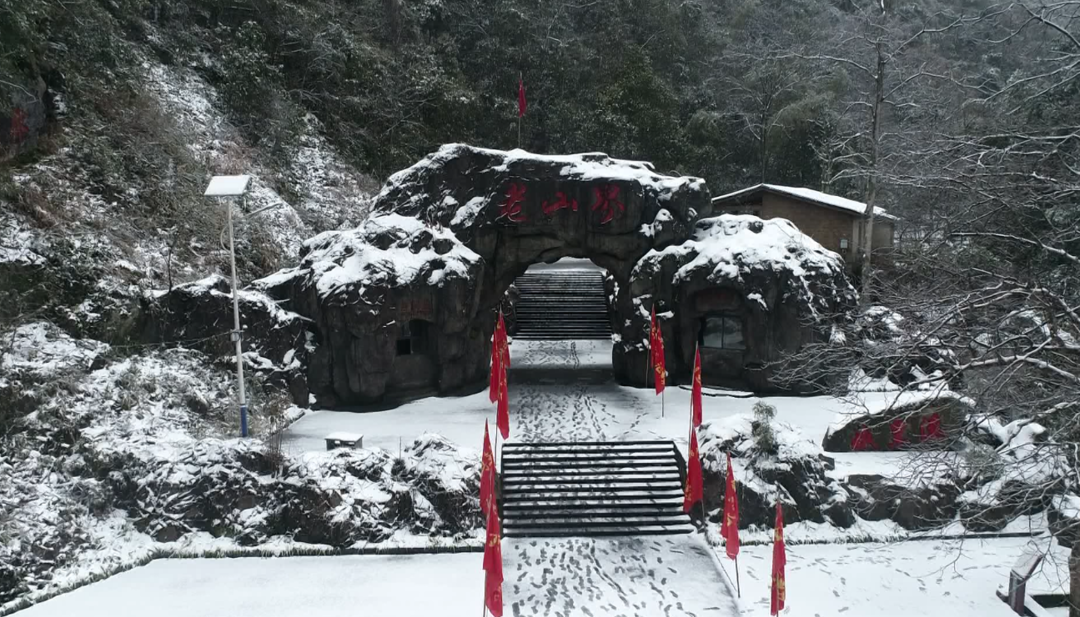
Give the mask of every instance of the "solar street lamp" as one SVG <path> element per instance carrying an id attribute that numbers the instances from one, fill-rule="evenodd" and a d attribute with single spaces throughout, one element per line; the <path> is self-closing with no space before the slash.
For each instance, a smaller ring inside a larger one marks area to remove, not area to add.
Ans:
<path id="1" fill-rule="evenodd" d="M 234 329 L 231 333 L 231 338 L 235 345 L 237 372 L 237 389 L 241 428 L 240 429 L 241 437 L 247 437 L 247 412 L 248 412 L 243 370 L 242 347 L 242 335 L 238 305 L 238 287 L 235 258 L 235 248 L 233 228 L 233 206 L 237 201 L 242 205 L 252 177 L 246 175 L 213 176 L 203 196 L 222 200 L 226 204 L 228 225 L 232 295 L 234 318 Z"/>

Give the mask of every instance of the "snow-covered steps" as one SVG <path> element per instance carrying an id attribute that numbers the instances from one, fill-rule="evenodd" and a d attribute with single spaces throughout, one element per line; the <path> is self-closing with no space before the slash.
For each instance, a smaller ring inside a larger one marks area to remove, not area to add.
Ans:
<path id="1" fill-rule="evenodd" d="M 585 536 L 670 534 L 687 533 L 693 530 L 689 517 L 682 510 L 683 478 L 673 441 L 637 441 L 633 442 L 588 442 L 510 443 L 503 446 L 501 458 L 503 528 L 505 536 Z"/>
<path id="2" fill-rule="evenodd" d="M 573 339 L 608 339 L 611 334 L 610 322 L 602 274 L 598 271 L 588 270 L 542 270 L 534 272 L 528 272 L 514 280 L 521 297 L 515 307 L 517 322 L 516 338 L 548 340 Z"/>

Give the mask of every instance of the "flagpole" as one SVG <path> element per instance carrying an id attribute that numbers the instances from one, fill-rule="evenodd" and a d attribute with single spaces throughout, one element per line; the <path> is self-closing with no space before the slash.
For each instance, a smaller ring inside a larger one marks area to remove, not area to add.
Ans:
<path id="1" fill-rule="evenodd" d="M 521 146 L 521 127 L 523 120 L 523 115 L 519 112 L 519 119 L 517 125 L 517 130 L 518 134 L 517 145 L 520 150 Z M 519 70 L 519 87 L 523 80 L 523 74 Z"/>
<path id="2" fill-rule="evenodd" d="M 737 593 L 737 597 L 741 598 L 741 586 L 739 572 L 737 554 L 734 558 L 734 562 L 736 574 Z"/>

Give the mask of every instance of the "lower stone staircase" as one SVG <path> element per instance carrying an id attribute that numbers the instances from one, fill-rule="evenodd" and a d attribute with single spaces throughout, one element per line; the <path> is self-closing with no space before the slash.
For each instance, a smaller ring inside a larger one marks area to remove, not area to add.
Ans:
<path id="1" fill-rule="evenodd" d="M 516 279 L 514 283 L 521 295 L 515 306 L 517 328 L 515 338 L 540 340 L 607 339 L 611 337 L 611 329 L 603 277 L 600 270 L 551 269 L 547 270 L 530 271 Z"/>
<path id="2" fill-rule="evenodd" d="M 683 482 L 674 442 L 668 441 L 513 443 L 503 445 L 501 465 L 503 529 L 505 537 L 528 536 L 541 537 L 680 534 L 693 531 L 690 519 L 682 510 Z"/>

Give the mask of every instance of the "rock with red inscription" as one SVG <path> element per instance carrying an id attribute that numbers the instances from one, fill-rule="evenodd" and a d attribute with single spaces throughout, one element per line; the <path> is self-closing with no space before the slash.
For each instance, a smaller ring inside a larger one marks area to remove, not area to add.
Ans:
<path id="1" fill-rule="evenodd" d="M 479 388 L 488 381 L 490 343 L 497 309 L 514 280 L 532 264 L 567 257 L 587 257 L 610 272 L 625 294 L 634 264 L 646 254 L 688 237 L 697 219 L 710 210 L 709 192 L 701 179 L 660 175 L 647 163 L 613 159 L 603 154 L 553 156 L 482 149 L 463 145 L 447 145 L 409 168 L 392 176 L 376 199 L 372 215 L 357 229 L 324 233 L 305 242 L 299 265 L 261 280 L 255 285 L 280 301 L 283 307 L 310 319 L 315 333 L 307 371 L 309 387 L 323 405 L 358 404 Z"/>

